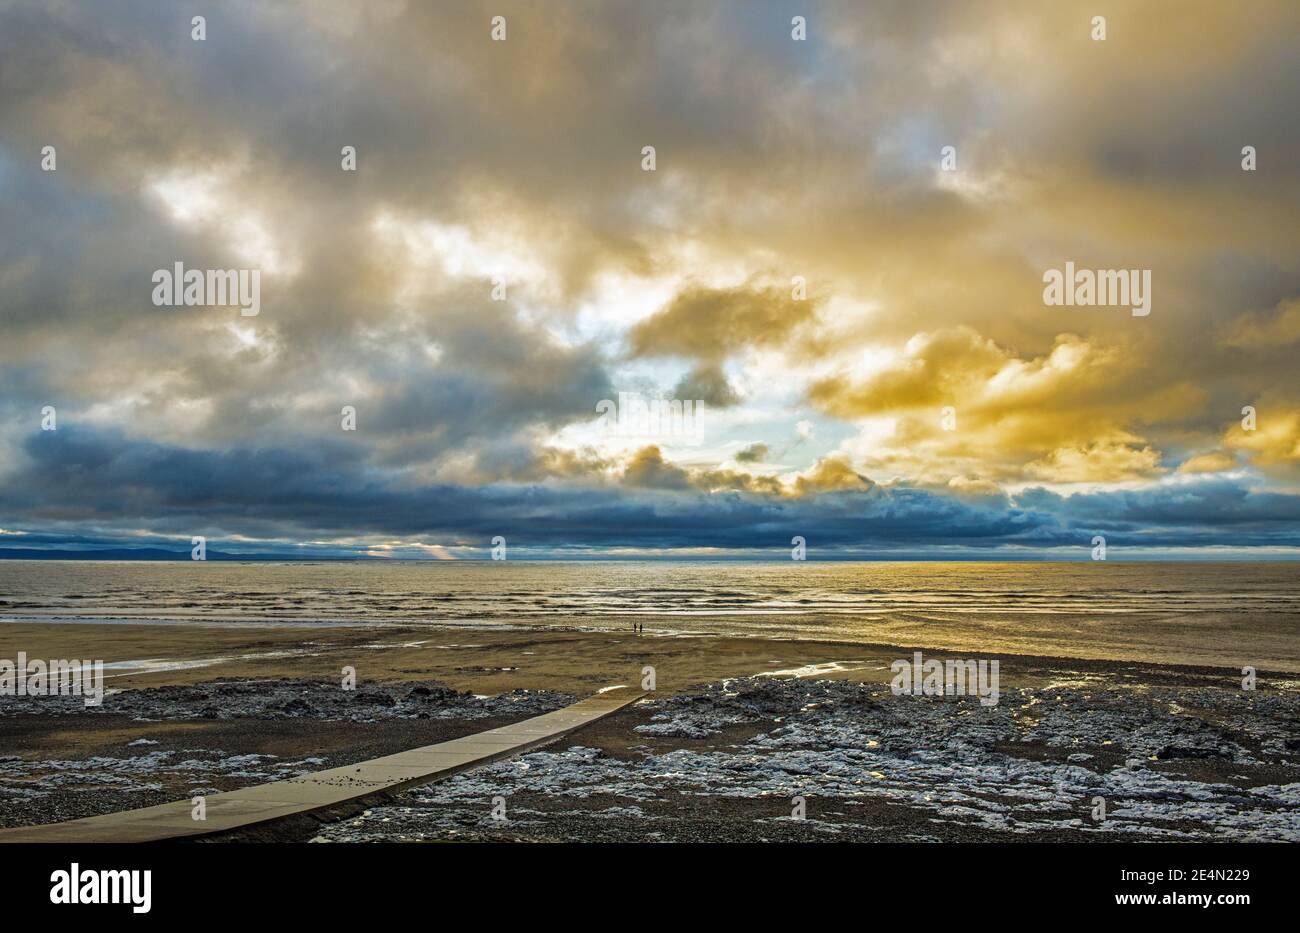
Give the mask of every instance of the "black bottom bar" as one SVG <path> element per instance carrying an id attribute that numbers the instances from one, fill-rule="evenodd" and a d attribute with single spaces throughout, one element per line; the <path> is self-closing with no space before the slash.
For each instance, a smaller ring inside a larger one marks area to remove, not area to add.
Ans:
<path id="1" fill-rule="evenodd" d="M 434 924 L 496 922 L 503 916 L 555 915 L 556 907 L 595 922 L 629 922 L 648 911 L 662 922 L 698 922 L 699 914 L 720 919 L 765 918 L 770 909 L 787 907 L 804 913 L 805 925 L 815 922 L 815 911 L 836 908 L 923 918 L 931 910 L 942 923 L 963 918 L 962 910 L 976 910 L 981 919 L 1010 919 L 1026 908 L 1054 909 L 1053 918 L 1108 913 L 1154 916 L 1198 910 L 1227 920 L 1244 908 L 1290 906 L 1295 896 L 1287 869 L 1294 851 L 1284 845 L 1198 844 L 881 844 L 875 845 L 558 846 L 466 844 L 300 845 L 14 846 L 0 848 L 6 902 L 12 916 L 71 914 L 138 921 L 198 919 L 206 924 L 221 918 L 374 923 L 395 921 L 403 910 Z M 80 880 L 87 870 L 149 870 L 149 911 L 136 914 L 126 892 L 118 904 L 53 904 L 50 893 L 75 862 Z"/>

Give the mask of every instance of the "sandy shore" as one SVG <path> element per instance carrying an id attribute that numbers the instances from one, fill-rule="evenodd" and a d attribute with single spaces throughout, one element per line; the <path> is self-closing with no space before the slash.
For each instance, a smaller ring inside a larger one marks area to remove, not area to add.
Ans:
<path id="1" fill-rule="evenodd" d="M 920 645 L 872 645 L 800 640 L 661 635 L 649 628 L 643 633 L 580 631 L 550 628 L 313 625 L 309 626 L 164 624 L 0 623 L 0 657 L 13 657 L 21 649 L 30 658 L 97 658 L 109 665 L 104 683 L 110 691 L 198 683 L 220 678 L 299 678 L 338 682 L 344 667 L 355 668 L 359 684 L 432 679 L 452 688 L 478 694 L 496 694 L 518 688 L 584 695 L 611 685 L 640 683 L 644 666 L 654 667 L 658 691 L 670 693 L 721 679 L 766 674 L 882 682 L 890 680 L 889 663 L 919 650 L 940 660 L 956 655 Z M 1003 684 L 1030 686 L 1050 684 L 1075 673 L 1103 675 L 1134 686 L 1164 684 L 1239 686 L 1240 672 L 1218 668 L 981 653 L 981 658 L 1000 659 Z M 1300 675 L 1262 670 L 1259 674 L 1278 683 L 1300 683 Z"/>
<path id="2" fill-rule="evenodd" d="M 251 833 L 252 838 L 385 839 L 865 840 L 1203 838 L 1300 839 L 1300 689 L 1293 675 L 1261 674 L 1257 691 L 1242 691 L 1239 671 L 1143 664 L 1001 656 L 1001 702 L 988 708 L 974 698 L 893 696 L 888 665 L 917 647 L 512 629 L 331 626 L 302 627 L 12 623 L 0 626 L 0 656 L 99 658 L 110 664 L 104 706 L 87 711 L 77 698 L 0 698 L 0 825 L 60 820 L 258 783 L 473 733 L 553 709 L 610 685 L 639 683 L 646 665 L 656 670 L 655 697 L 547 749 L 400 795 L 384 806 L 323 826 L 310 821 Z M 357 691 L 339 689 L 344 666 L 357 669 Z M 492 799 L 506 799 L 508 820 L 492 819 Z"/>

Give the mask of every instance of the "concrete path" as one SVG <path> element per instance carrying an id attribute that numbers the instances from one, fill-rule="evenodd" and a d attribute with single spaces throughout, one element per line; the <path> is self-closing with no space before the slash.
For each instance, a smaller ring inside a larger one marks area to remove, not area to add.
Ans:
<path id="1" fill-rule="evenodd" d="M 326 809 L 357 798 L 396 792 L 412 786 L 428 783 L 545 745 L 639 700 L 644 692 L 625 688 L 602 693 L 554 712 L 466 737 L 290 779 L 207 796 L 205 822 L 192 819 L 192 803 L 188 800 L 57 823 L 0 830 L 0 842 L 142 842 L 207 835 L 296 814 Z"/>

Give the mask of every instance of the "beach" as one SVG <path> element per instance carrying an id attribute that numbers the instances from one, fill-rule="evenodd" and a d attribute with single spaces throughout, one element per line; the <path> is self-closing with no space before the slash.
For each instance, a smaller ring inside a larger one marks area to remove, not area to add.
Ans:
<path id="1" fill-rule="evenodd" d="M 953 654 L 924 646 L 677 634 L 646 625 L 644 633 L 482 625 L 319 624 L 15 621 L 0 624 L 0 637 L 35 657 L 92 657 L 105 660 L 103 705 L 87 708 L 79 697 L 5 697 L 0 704 L 0 826 L 54 822 L 259 784 L 480 732 L 553 710 L 610 687 L 637 688 L 652 668 L 655 688 L 646 699 L 545 748 L 405 792 L 353 812 L 260 826 L 219 838 L 332 842 L 486 840 L 577 841 L 800 841 L 1300 840 L 1300 676 L 1260 668 L 1251 691 L 1232 667 L 982 653 L 1000 665 L 1000 696 L 992 706 L 973 696 L 895 695 L 891 665 L 919 652 L 941 661 Z M 355 670 L 355 689 L 343 690 L 344 668 Z M 494 800 L 504 800 L 505 819 L 493 816 Z"/>

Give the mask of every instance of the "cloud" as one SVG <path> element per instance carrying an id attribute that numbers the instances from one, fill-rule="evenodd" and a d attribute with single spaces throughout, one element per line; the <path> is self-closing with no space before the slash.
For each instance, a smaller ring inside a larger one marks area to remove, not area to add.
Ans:
<path id="1" fill-rule="evenodd" d="M 637 452 L 626 465 L 623 474 L 623 481 L 629 485 L 663 489 L 688 489 L 691 484 L 687 471 L 666 462 L 658 446 L 648 446 Z"/>
<path id="2" fill-rule="evenodd" d="M 1266 406 L 1257 416 L 1255 428 L 1249 431 L 1240 423 L 1234 424 L 1224 437 L 1224 445 L 1230 449 L 1244 452 L 1252 463 L 1266 469 L 1274 469 L 1286 474 L 1295 475 L 1300 467 L 1300 409 Z"/>
<path id="3" fill-rule="evenodd" d="M 1221 450 L 1215 450 L 1192 456 L 1179 465 L 1177 472 L 1191 474 L 1223 472 L 1234 469 L 1239 465 L 1236 458 Z"/>
<path id="4" fill-rule="evenodd" d="M 1253 313 L 1242 315 L 1230 325 L 1223 339 L 1227 346 L 1251 350 L 1278 347 L 1288 347 L 1300 341 L 1300 299 L 1283 302 L 1268 315 Z"/>
<path id="5" fill-rule="evenodd" d="M 816 302 L 810 299 L 795 300 L 789 288 L 749 285 L 731 288 L 719 288 L 691 285 L 679 292 L 667 306 L 633 327 L 628 337 L 633 356 L 671 355 L 716 363 L 745 348 L 778 345 L 802 325 L 810 321 L 816 312 Z"/>
<path id="6" fill-rule="evenodd" d="M 678 382 L 673 391 L 673 399 L 701 401 L 712 407 L 723 408 L 737 405 L 741 400 L 739 395 L 730 384 L 720 366 L 713 364 L 703 364 L 696 367 Z"/>
<path id="7" fill-rule="evenodd" d="M 756 483 L 747 488 L 700 488 L 707 475 L 672 466 L 653 446 L 637 452 L 621 485 L 560 483 L 410 484 L 400 473 L 376 471 L 342 444 L 289 451 L 180 449 L 130 440 L 118 435 L 62 429 L 30 436 L 24 446 L 27 461 L 0 495 L 0 510 L 18 520 L 4 527 L 21 533 L 24 547 L 52 543 L 188 541 L 191 535 L 282 543 L 288 547 L 337 539 L 336 552 L 357 554 L 385 542 L 400 541 L 403 548 L 474 548 L 500 533 L 528 548 L 717 548 L 723 552 L 786 547 L 792 534 L 803 534 L 827 549 L 971 548 L 992 553 L 1028 553 L 1085 547 L 1092 533 L 1104 533 L 1127 546 L 1176 547 L 1212 544 L 1245 547 L 1300 547 L 1300 496 L 1271 493 L 1225 480 L 1133 491 L 1062 496 L 1038 487 L 1009 500 L 1003 496 L 951 497 L 920 488 L 874 485 L 837 459 L 825 460 L 791 492 Z"/>
<path id="8" fill-rule="evenodd" d="M 808 474 L 797 477 L 795 487 L 799 494 L 804 495 L 832 491 L 855 490 L 864 492 L 872 489 L 875 485 L 871 480 L 855 471 L 846 457 L 836 456 L 819 460 Z"/>
<path id="9" fill-rule="evenodd" d="M 744 463 L 761 463 L 766 459 L 770 451 L 768 445 L 760 443 L 756 443 L 747 446 L 736 454 L 735 458 L 737 462 Z"/>
<path id="10" fill-rule="evenodd" d="M 1296 365 L 1300 175 L 1292 103 L 1300 92 L 1294 2 L 1150 4 L 1110 14 L 1111 38 L 1089 41 L 1085 3 L 812 3 L 808 42 L 790 42 L 788 9 L 773 3 L 498 4 L 511 38 L 493 44 L 478 5 L 235 1 L 210 10 L 206 43 L 189 40 L 188 19 L 122 0 L 86 6 L 16 0 L 0 11 L 0 189 L 7 219 L 0 232 L 0 527 L 106 541 L 141 531 L 183 535 L 206 523 L 264 541 L 388 536 L 373 546 L 434 534 L 468 542 L 507 522 L 548 545 L 746 546 L 790 533 L 842 547 L 1064 547 L 1085 530 L 1180 495 L 1210 507 L 1202 526 L 1178 510 L 1179 539 L 1200 546 L 1287 540 L 1258 514 L 1263 502 L 1287 512 L 1300 461 Z M 582 432 L 599 400 L 644 383 L 720 410 L 689 459 L 668 442 L 636 451 Z M 1069 261 L 1088 267 L 1152 270 L 1152 316 L 1042 306 L 1041 273 Z M 263 270 L 262 314 L 151 305 L 150 274 L 179 260 L 191 267 Z M 45 405 L 59 409 L 59 431 L 33 435 Z M 42 146 L 57 146 L 58 172 L 39 171 Z M 1245 143 L 1259 149 L 1258 172 L 1239 169 Z M 341 146 L 357 146 L 358 171 L 340 170 Z M 658 171 L 640 171 L 641 146 L 657 147 Z M 1260 410 L 1255 432 L 1237 426 L 1243 405 Z M 957 172 L 937 167 L 942 146 L 957 148 Z M 341 406 L 357 408 L 357 432 L 341 431 Z M 1144 537 L 1164 541 L 1168 523 L 1154 520 Z M 793 277 L 807 281 L 807 300 L 792 297 Z"/>
<path id="11" fill-rule="evenodd" d="M 890 415 L 890 424 L 882 434 L 874 426 L 869 439 L 848 445 L 866 468 L 938 483 L 960 476 L 999 482 L 1105 483 L 1154 478 L 1164 473 L 1162 453 L 1144 440 L 1145 425 L 1163 418 L 1179 418 L 1195 410 L 1201 391 L 1190 382 L 1174 387 L 1146 385 L 1141 360 L 1123 347 L 1098 345 L 1073 334 L 1060 334 L 1047 354 L 1026 360 L 966 327 L 949 331 L 915 334 L 882 368 L 858 378 L 851 368 L 817 381 L 809 388 L 809 401 L 828 414 L 843 418 L 871 419 Z"/>
<path id="12" fill-rule="evenodd" d="M 1096 443 L 1084 447 L 1056 448 L 1045 457 L 1025 465 L 1025 473 L 1033 478 L 1061 483 L 1103 482 L 1110 483 L 1147 479 L 1167 471 L 1160 467 L 1160 454 L 1149 447 L 1138 449 L 1132 445 L 1120 443 Z"/>

